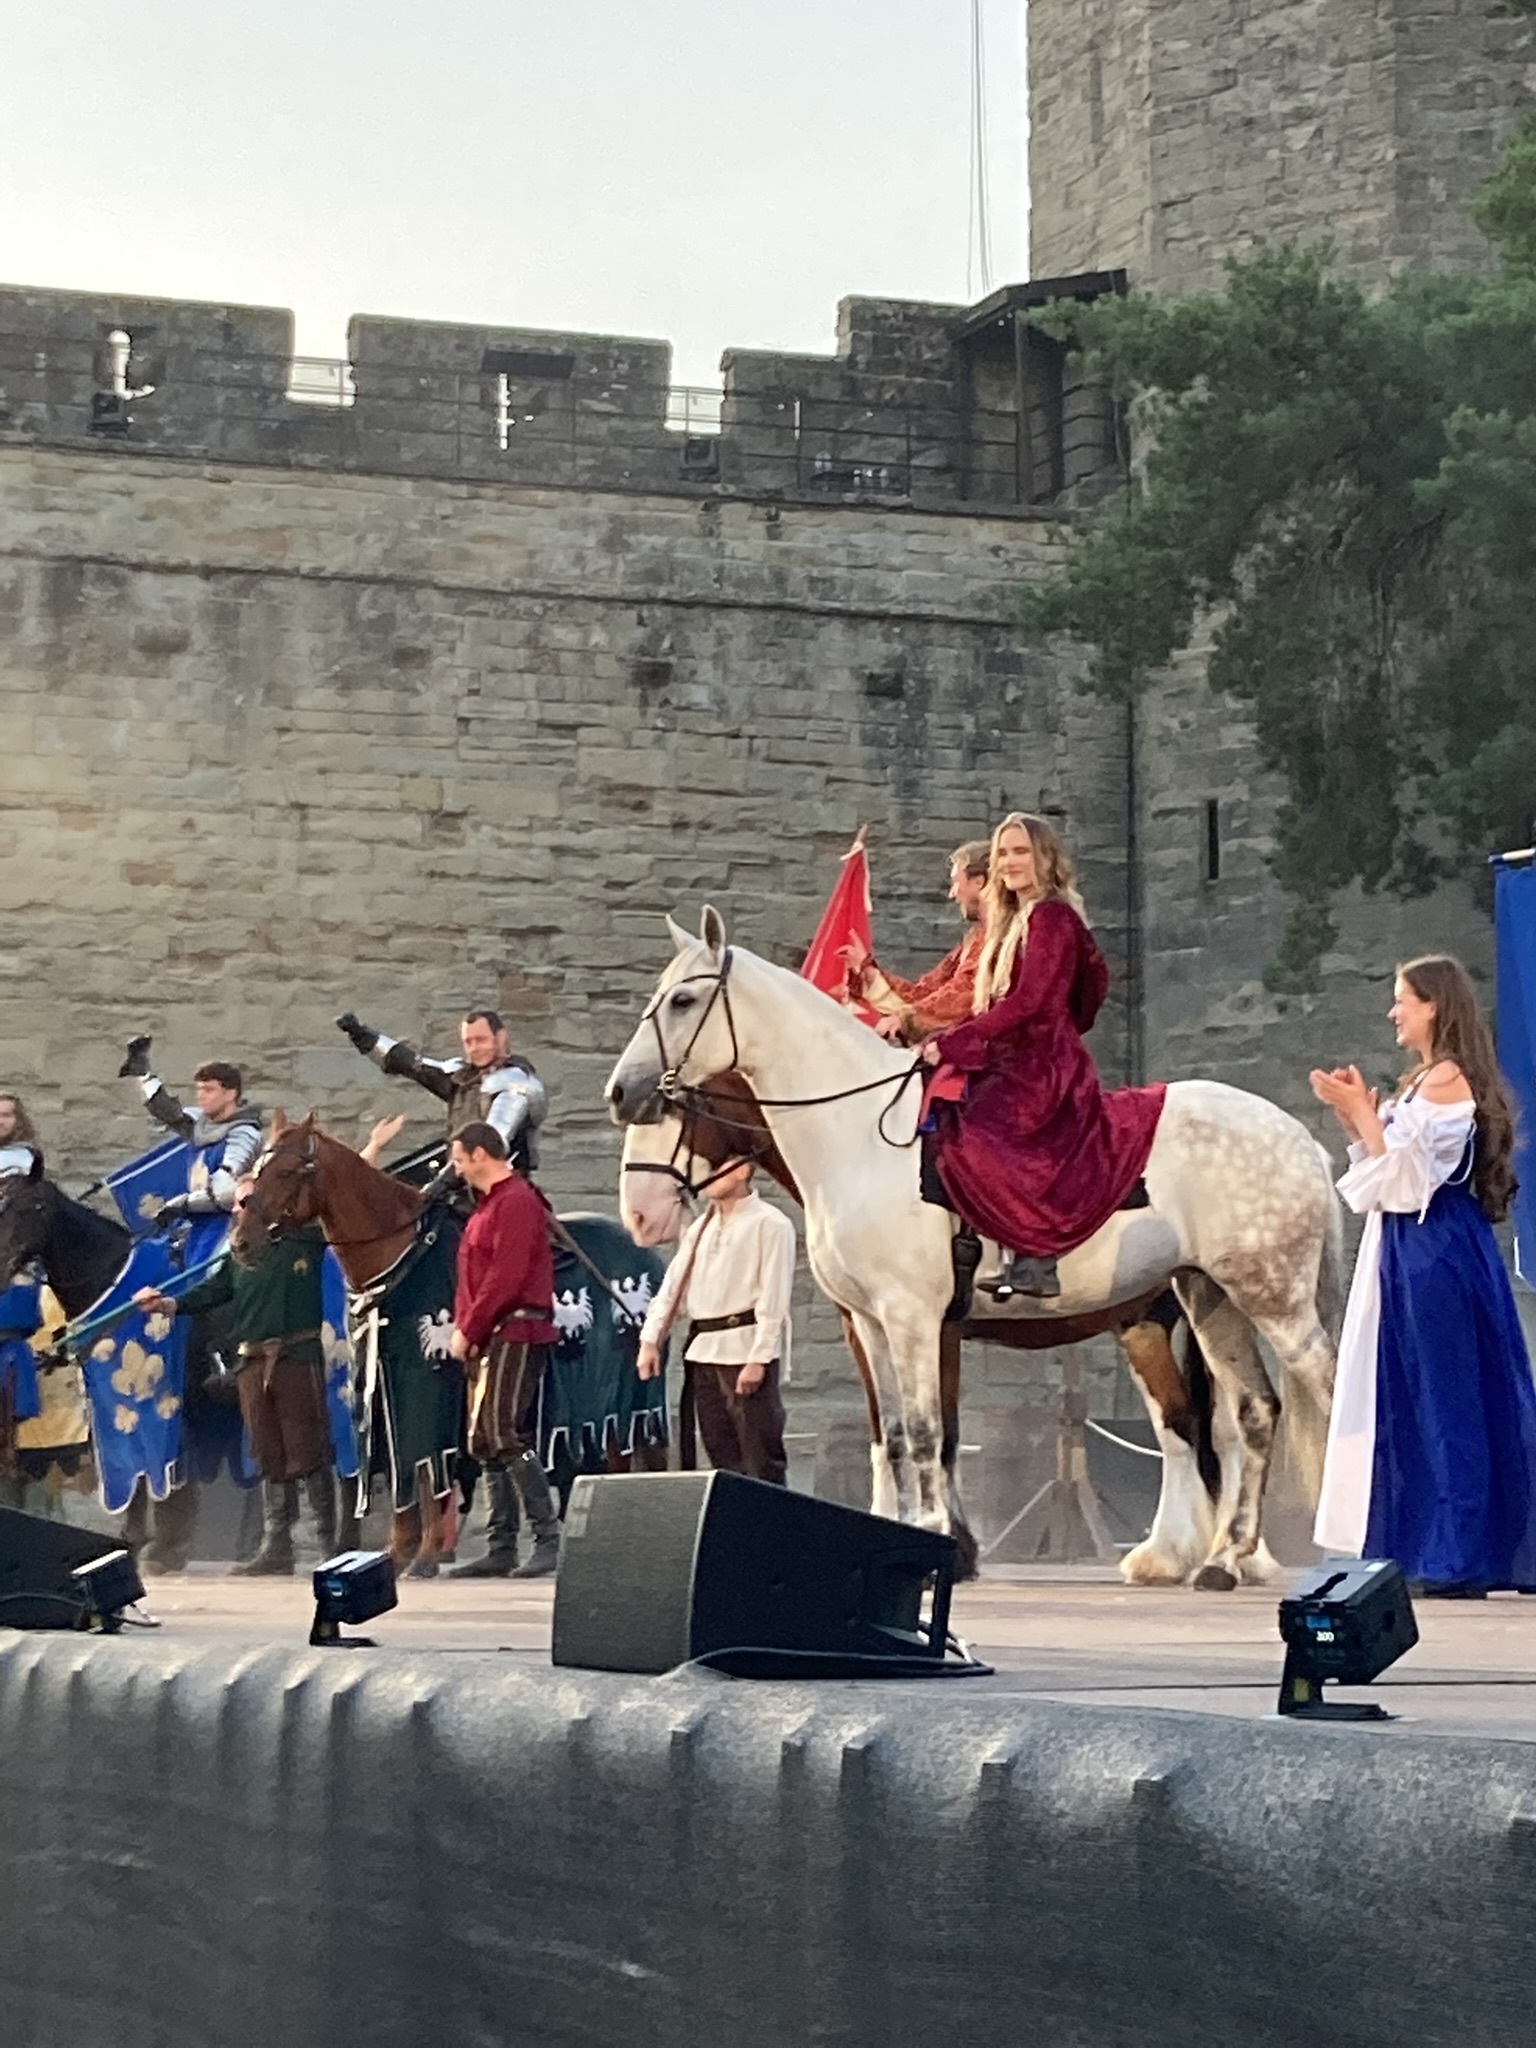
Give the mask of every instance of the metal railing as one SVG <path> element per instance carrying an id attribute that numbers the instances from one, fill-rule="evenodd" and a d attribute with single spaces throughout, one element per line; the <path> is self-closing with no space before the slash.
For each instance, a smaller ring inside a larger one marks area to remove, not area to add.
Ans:
<path id="1" fill-rule="evenodd" d="M 295 356 L 292 360 L 286 396 L 299 403 L 348 407 L 356 402 L 356 387 L 353 366 L 349 360 Z"/>
<path id="2" fill-rule="evenodd" d="M 1069 484 L 1123 467 L 1110 405 L 1099 416 L 1078 393 L 1069 436 L 1064 401 L 1039 398 L 1027 415 L 970 404 L 959 390 L 927 383 L 928 401 L 904 404 L 899 381 L 890 400 L 846 395 L 860 380 L 832 365 L 840 390 L 666 386 L 604 379 L 600 368 L 544 379 L 445 365 L 243 355 L 179 345 L 156 359 L 151 389 L 126 384 L 87 339 L 0 334 L 0 424 L 9 432 L 241 460 L 578 486 L 657 489 L 703 486 L 834 499 L 901 499 L 919 496 L 994 504 L 1047 504 Z"/>

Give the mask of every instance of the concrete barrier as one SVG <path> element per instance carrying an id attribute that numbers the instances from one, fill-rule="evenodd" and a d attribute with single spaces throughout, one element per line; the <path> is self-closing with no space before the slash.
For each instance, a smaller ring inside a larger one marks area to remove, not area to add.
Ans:
<path id="1" fill-rule="evenodd" d="M 1536 1750 L 1519 1744 L 1021 1702 L 961 1685 L 749 1685 L 686 1673 L 650 1682 L 557 1671 L 513 1655 L 330 1652 L 0 1634 L 0 2036 L 10 2048 L 486 2048 L 595 2043 L 647 2048 L 835 2043 L 855 2048 L 1295 2048 L 1525 2048 L 1532 2038 L 1530 1899 L 1536 1871 Z"/>

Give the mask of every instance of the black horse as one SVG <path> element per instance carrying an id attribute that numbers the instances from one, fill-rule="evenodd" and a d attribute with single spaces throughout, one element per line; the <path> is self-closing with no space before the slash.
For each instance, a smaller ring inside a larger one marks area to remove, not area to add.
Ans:
<path id="1" fill-rule="evenodd" d="M 70 1196 L 48 1178 L 9 1177 L 0 1181 L 0 1286 L 4 1286 L 28 1263 L 40 1261 L 50 1286 L 68 1317 L 77 1318 L 99 1300 L 126 1265 L 134 1241 L 125 1226 L 101 1215 Z"/>

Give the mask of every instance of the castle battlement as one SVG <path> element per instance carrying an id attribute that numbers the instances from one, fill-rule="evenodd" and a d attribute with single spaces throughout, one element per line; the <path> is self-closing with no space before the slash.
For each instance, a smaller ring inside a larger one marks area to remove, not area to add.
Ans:
<path id="1" fill-rule="evenodd" d="M 356 316 L 344 363 L 294 357 L 292 315 L 282 309 L 0 287 L 0 439 L 83 445 L 201 459 L 559 487 L 914 502 L 1019 510 L 1060 509 L 1098 496 L 1124 472 L 1123 432 L 1106 392 L 1030 321 L 1031 312 L 1055 296 L 1089 297 L 1124 287 L 1122 275 L 1107 273 L 1009 287 L 974 307 L 849 297 L 839 307 L 837 350 L 830 357 L 728 349 L 716 390 L 673 385 L 670 343 L 644 338 Z"/>

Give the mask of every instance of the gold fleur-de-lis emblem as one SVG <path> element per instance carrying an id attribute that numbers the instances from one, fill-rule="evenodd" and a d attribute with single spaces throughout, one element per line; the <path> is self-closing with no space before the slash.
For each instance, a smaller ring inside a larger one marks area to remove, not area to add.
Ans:
<path id="1" fill-rule="evenodd" d="M 156 1413 L 162 1420 L 169 1420 L 177 1414 L 181 1407 L 181 1400 L 173 1393 L 168 1392 L 161 1395 L 155 1404 Z"/>
<path id="2" fill-rule="evenodd" d="M 156 1310 L 145 1318 L 145 1333 L 152 1343 L 163 1342 L 170 1334 L 172 1327 L 172 1317 L 165 1312 Z"/>
<path id="3" fill-rule="evenodd" d="M 150 1400 L 166 1373 L 161 1355 L 147 1352 L 138 1342 L 131 1340 L 122 1347 L 118 1366 L 111 1376 L 111 1384 L 115 1392 L 127 1399 L 142 1402 Z"/>
<path id="4" fill-rule="evenodd" d="M 114 1412 L 114 1423 L 117 1430 L 124 1434 L 134 1433 L 139 1423 L 138 1411 L 130 1406 L 119 1404 Z"/>
<path id="5" fill-rule="evenodd" d="M 164 1204 L 164 1197 L 153 1193 L 145 1193 L 140 1196 L 137 1205 L 137 1213 L 141 1220 L 152 1220 L 157 1216 L 160 1209 Z"/>

